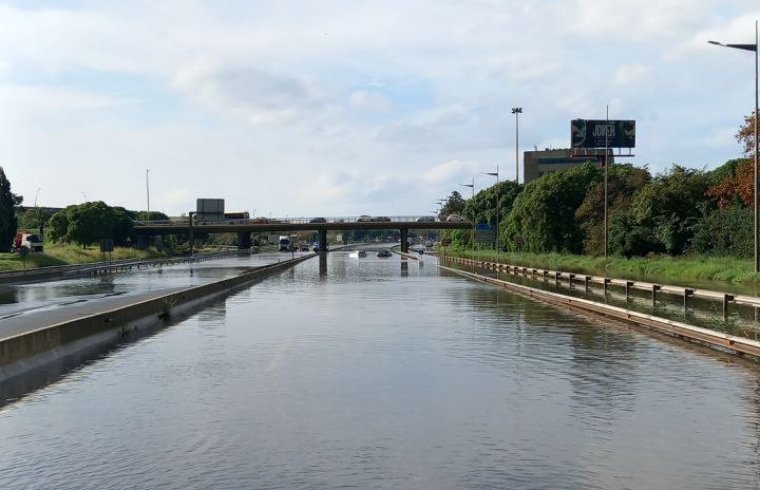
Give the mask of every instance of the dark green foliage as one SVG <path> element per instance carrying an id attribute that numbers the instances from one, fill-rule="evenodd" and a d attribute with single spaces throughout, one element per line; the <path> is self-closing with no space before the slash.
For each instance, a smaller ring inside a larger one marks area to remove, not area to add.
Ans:
<path id="1" fill-rule="evenodd" d="M 722 256 L 745 257 L 752 257 L 754 252 L 753 239 L 753 213 L 751 209 L 737 205 L 722 210 L 714 209 L 708 210 L 696 224 L 690 250 L 698 253 Z"/>
<path id="2" fill-rule="evenodd" d="M 475 223 L 487 223 L 492 225 L 496 225 L 496 200 L 498 194 L 498 211 L 499 221 L 504 223 L 513 206 L 514 202 L 518 195 L 522 192 L 523 186 L 512 181 L 505 181 L 498 184 L 482 190 L 475 195 L 473 199 L 469 199 L 464 206 L 463 216 L 469 219 L 475 218 Z"/>
<path id="3" fill-rule="evenodd" d="M 50 219 L 52 215 L 46 208 L 29 208 L 18 216 L 18 225 L 20 229 L 27 230 L 34 230 L 36 231 Z"/>
<path id="4" fill-rule="evenodd" d="M 630 165 L 611 165 L 608 174 L 608 213 L 609 227 L 616 216 L 628 212 L 633 196 L 652 179 L 646 168 L 636 168 Z M 604 255 L 604 182 L 603 178 L 590 188 L 583 201 L 576 212 L 576 218 L 585 235 L 583 252 L 594 255 Z M 622 224 L 630 221 L 630 216 L 620 216 L 619 232 L 625 229 L 634 229 Z M 609 253 L 614 253 L 611 244 Z"/>
<path id="5" fill-rule="evenodd" d="M 133 227 L 133 221 L 135 214 L 120 207 L 111 207 L 100 201 L 70 206 L 52 216 L 48 223 L 48 233 L 51 240 L 56 241 L 76 243 L 86 247 L 105 238 L 112 238 L 117 246 L 122 246 L 127 243 L 127 237 L 132 241 Z"/>
<path id="6" fill-rule="evenodd" d="M 655 241 L 669 254 L 676 255 L 683 253 L 693 235 L 693 229 L 702 214 L 702 206 L 709 206 L 706 195 L 710 180 L 704 170 L 687 169 L 676 165 L 668 172 L 658 176 L 638 192 L 632 203 L 632 215 L 635 225 L 650 229 Z"/>
<path id="7" fill-rule="evenodd" d="M 140 211 L 135 214 L 134 219 L 140 221 L 155 221 L 160 220 L 167 221 L 171 218 L 165 214 L 161 212 L 155 211 Z"/>
<path id="8" fill-rule="evenodd" d="M 0 252 L 9 252 L 12 247 L 14 238 L 17 231 L 17 220 L 14 208 L 22 202 L 23 198 L 12 193 L 10 181 L 8 180 L 2 167 L 0 167 Z"/>
<path id="9" fill-rule="evenodd" d="M 453 191 L 447 200 L 443 203 L 438 216 L 440 220 L 445 220 L 449 215 L 453 214 L 457 214 L 462 215 L 464 210 L 465 204 L 465 200 L 458 191 Z"/>
<path id="10" fill-rule="evenodd" d="M 634 256 L 644 256 L 651 253 L 660 253 L 664 252 L 664 248 L 661 243 L 657 240 L 650 227 L 642 225 L 636 222 L 630 209 L 620 208 L 610 217 L 609 228 L 609 255 L 620 255 L 630 258 Z"/>
<path id="11" fill-rule="evenodd" d="M 587 164 L 563 171 L 548 174 L 526 185 L 523 193 L 518 196 L 507 219 L 506 228 L 506 247 L 512 251 L 545 252 L 558 252 L 581 253 L 583 249 L 584 233 L 575 218 L 576 211 L 582 203 L 589 188 L 597 183 L 602 176 L 602 172 L 591 164 Z"/>

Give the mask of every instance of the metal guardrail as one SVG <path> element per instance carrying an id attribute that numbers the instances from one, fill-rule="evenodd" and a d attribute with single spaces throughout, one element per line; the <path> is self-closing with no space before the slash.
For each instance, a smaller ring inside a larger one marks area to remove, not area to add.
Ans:
<path id="1" fill-rule="evenodd" d="M 691 325 L 686 323 L 639 312 L 628 309 L 548 291 L 480 275 L 457 269 L 441 266 L 444 269 L 475 280 L 498 286 L 529 298 L 541 300 L 552 304 L 564 306 L 615 319 L 672 336 L 733 353 L 745 354 L 760 359 L 760 342 L 750 339 Z"/>
<path id="2" fill-rule="evenodd" d="M 695 298 L 721 302 L 724 320 L 728 317 L 730 304 L 742 305 L 760 309 L 760 297 L 728 293 L 717 291 L 639 281 L 612 278 L 560 271 L 481 261 L 457 257 L 444 256 L 446 260 L 465 265 L 470 265 L 500 273 L 504 273 L 517 276 L 529 277 L 533 279 L 552 280 L 557 283 L 566 281 L 570 286 L 581 285 L 587 289 L 592 285 L 599 285 L 606 290 L 609 286 L 616 286 L 624 289 L 627 297 L 632 290 L 646 291 L 651 293 L 653 303 L 656 302 L 659 293 L 682 297 L 685 308 L 690 298 Z"/>
<path id="3" fill-rule="evenodd" d="M 37 268 L 8 271 L 0 271 L 0 283 L 29 282 L 54 277 L 67 277 L 81 275 L 96 274 L 134 268 L 152 267 L 182 263 L 203 261 L 239 255 L 246 252 L 237 251 L 231 252 L 216 252 L 208 254 L 197 254 L 192 256 L 172 257 L 144 260 L 125 259 L 116 261 L 41 267 Z"/>

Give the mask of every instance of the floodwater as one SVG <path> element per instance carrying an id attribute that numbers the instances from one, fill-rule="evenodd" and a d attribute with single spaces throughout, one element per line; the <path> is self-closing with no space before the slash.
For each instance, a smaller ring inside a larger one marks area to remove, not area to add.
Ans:
<path id="1" fill-rule="evenodd" d="M 350 258 L 347 252 L 332 252 L 322 263 L 315 258 L 243 291 L 149 337 L 122 347 L 0 410 L 0 489 L 412 488 L 488 488 L 639 489 L 760 488 L 760 371 L 753 365 L 695 347 L 653 338 L 611 323 L 575 316 L 439 270 L 433 258 L 405 263 L 397 258 Z"/>

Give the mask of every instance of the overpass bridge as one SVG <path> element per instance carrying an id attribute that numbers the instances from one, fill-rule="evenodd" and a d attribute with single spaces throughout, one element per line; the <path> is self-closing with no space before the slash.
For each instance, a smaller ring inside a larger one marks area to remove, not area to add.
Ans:
<path id="1" fill-rule="evenodd" d="M 325 250 L 327 245 L 327 231 L 369 230 L 400 230 L 402 252 L 408 252 L 408 230 L 472 229 L 473 225 L 468 221 L 436 221 L 420 218 L 408 217 L 382 218 L 340 218 L 330 219 L 320 218 L 285 220 L 240 219 L 211 222 L 199 222 L 190 218 L 184 220 L 138 221 L 134 222 L 134 229 L 138 236 L 138 244 L 141 236 L 180 234 L 189 234 L 192 249 L 193 234 L 197 232 L 210 233 L 238 233 L 238 248 L 250 248 L 252 243 L 250 233 L 306 231 L 314 231 L 319 234 L 319 250 Z"/>

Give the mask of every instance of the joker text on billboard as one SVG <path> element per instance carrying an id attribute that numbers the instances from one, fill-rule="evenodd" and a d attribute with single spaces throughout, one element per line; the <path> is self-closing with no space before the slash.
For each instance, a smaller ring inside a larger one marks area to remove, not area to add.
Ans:
<path id="1" fill-rule="evenodd" d="M 631 148 L 635 147 L 635 120 L 594 120 L 576 119 L 571 121 L 571 147 L 576 148 Z"/>

